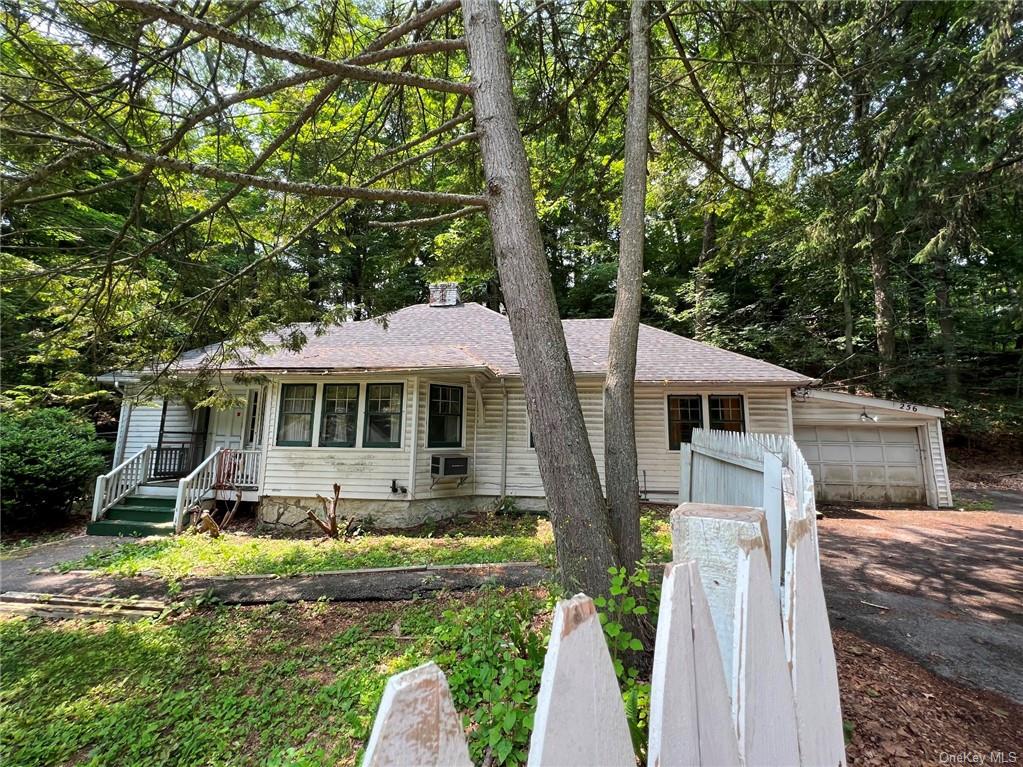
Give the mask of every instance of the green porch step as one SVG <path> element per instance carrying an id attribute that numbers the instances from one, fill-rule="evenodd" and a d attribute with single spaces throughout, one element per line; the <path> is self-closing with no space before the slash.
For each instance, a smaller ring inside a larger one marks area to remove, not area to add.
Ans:
<path id="1" fill-rule="evenodd" d="M 105 518 L 91 523 L 87 527 L 87 534 L 92 535 L 136 537 L 143 537 L 155 535 L 174 535 L 174 521 L 162 522 L 143 522 Z"/>
<path id="2" fill-rule="evenodd" d="M 173 510 L 176 500 L 174 497 L 151 496 L 139 495 L 132 495 L 123 499 L 119 504 L 134 506 L 143 506 Z"/>
<path id="3" fill-rule="evenodd" d="M 107 510 L 101 519 L 87 525 L 87 534 L 94 535 L 138 537 L 157 535 L 170 535 L 174 533 L 174 515 L 175 499 L 157 496 L 132 495 L 125 498 L 115 506 Z"/>
<path id="4" fill-rule="evenodd" d="M 174 514 L 173 507 L 159 507 L 129 504 L 120 504 L 108 510 L 104 516 L 105 519 L 141 522 L 164 522 L 173 521 Z"/>

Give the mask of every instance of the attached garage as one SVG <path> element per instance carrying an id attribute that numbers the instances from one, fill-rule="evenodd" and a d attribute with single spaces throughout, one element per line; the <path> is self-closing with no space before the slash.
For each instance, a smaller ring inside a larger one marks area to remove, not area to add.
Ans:
<path id="1" fill-rule="evenodd" d="M 814 475 L 818 497 L 822 500 L 904 504 L 924 504 L 934 507 L 949 507 L 952 503 L 941 433 L 943 410 L 916 404 L 814 390 L 796 390 L 793 401 L 793 430 L 795 438 Z"/>

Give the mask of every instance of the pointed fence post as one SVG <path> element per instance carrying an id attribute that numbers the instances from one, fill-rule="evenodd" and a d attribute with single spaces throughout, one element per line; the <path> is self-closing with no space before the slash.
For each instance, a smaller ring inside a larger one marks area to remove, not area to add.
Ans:
<path id="1" fill-rule="evenodd" d="M 741 756 L 746 767 L 770 767 L 800 764 L 794 700 L 781 622 L 781 608 L 775 593 L 766 554 L 767 536 L 764 512 L 745 507 L 687 503 L 672 512 L 673 553 L 677 561 L 696 560 L 715 627 L 729 689 Z"/>
<path id="2" fill-rule="evenodd" d="M 666 565 L 663 579 L 651 684 L 651 705 L 649 727 L 648 764 L 660 767 L 737 767 L 741 764 L 737 736 L 715 631 L 696 562 L 689 562 Z"/>
<path id="3" fill-rule="evenodd" d="M 460 717 L 455 709 L 445 675 L 434 663 L 431 662 L 395 675 L 388 680 L 377 714 L 362 764 L 363 767 L 404 767 L 409 764 L 424 767 L 472 767 Z"/>
<path id="4" fill-rule="evenodd" d="M 636 762 L 621 693 L 594 604 L 589 597 L 579 593 L 571 599 L 560 601 L 555 610 L 551 636 L 544 664 L 528 759 L 528 767 L 635 767 Z"/>

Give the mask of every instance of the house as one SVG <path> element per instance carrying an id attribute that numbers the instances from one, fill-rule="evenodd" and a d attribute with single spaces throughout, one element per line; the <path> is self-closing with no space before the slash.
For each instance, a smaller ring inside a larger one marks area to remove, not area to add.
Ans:
<path id="1" fill-rule="evenodd" d="M 279 348 L 228 358 L 219 344 L 188 352 L 176 363 L 173 374 L 185 378 L 211 366 L 238 403 L 229 409 L 194 408 L 182 401 L 153 399 L 145 393 L 145 375 L 109 375 L 125 391 L 113 472 L 98 480 L 94 532 L 153 532 L 141 523 L 180 525 L 183 511 L 218 494 L 259 502 L 259 519 L 269 524 L 298 526 L 338 482 L 346 509 L 385 527 L 411 526 L 510 496 L 521 508 L 544 507 L 544 496 L 508 319 L 480 304 L 460 302 L 455 285 L 431 286 L 431 302 L 398 310 L 381 319 L 344 323 L 310 338 L 299 353 Z M 797 435 L 825 498 L 951 504 L 937 409 L 811 390 L 811 377 L 645 325 L 640 328 L 636 378 L 636 430 L 642 498 L 670 503 L 678 499 L 680 445 L 698 428 Z M 603 473 L 602 384 L 605 375 L 610 319 L 564 320 L 564 329 L 597 468 Z"/>

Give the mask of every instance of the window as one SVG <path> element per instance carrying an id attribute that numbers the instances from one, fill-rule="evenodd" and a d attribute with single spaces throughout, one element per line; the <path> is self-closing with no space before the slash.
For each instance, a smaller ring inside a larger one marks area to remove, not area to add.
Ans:
<path id="1" fill-rule="evenodd" d="M 682 443 L 691 442 L 693 429 L 703 427 L 702 402 L 702 397 L 698 395 L 692 396 L 668 396 L 669 450 L 679 450 Z"/>
<path id="2" fill-rule="evenodd" d="M 403 384 L 367 384 L 366 394 L 365 421 L 363 440 L 363 447 L 375 447 L 396 448 L 401 446 L 401 417 Z"/>
<path id="3" fill-rule="evenodd" d="M 431 448 L 444 447 L 460 447 L 462 443 L 463 389 L 459 386 L 451 386 L 430 384 L 427 446 Z"/>
<path id="4" fill-rule="evenodd" d="M 359 384 L 324 384 L 319 445 L 330 447 L 354 447 L 356 443 L 357 419 L 359 392 Z"/>
<path id="5" fill-rule="evenodd" d="M 313 424 L 316 388 L 315 384 L 286 384 L 282 386 L 280 415 L 277 433 L 277 444 L 287 446 L 310 446 L 312 442 Z"/>
<path id="6" fill-rule="evenodd" d="M 743 409 L 743 397 L 739 395 L 710 395 L 709 400 L 709 417 L 711 429 L 739 432 L 745 432 L 745 425 Z"/>
<path id="7" fill-rule="evenodd" d="M 258 445 L 261 440 L 261 436 L 259 432 L 260 411 L 259 409 L 262 403 L 259 389 L 251 389 L 248 394 L 247 413 L 248 411 L 248 425 L 247 425 L 245 446 L 250 447 L 254 445 Z"/>

